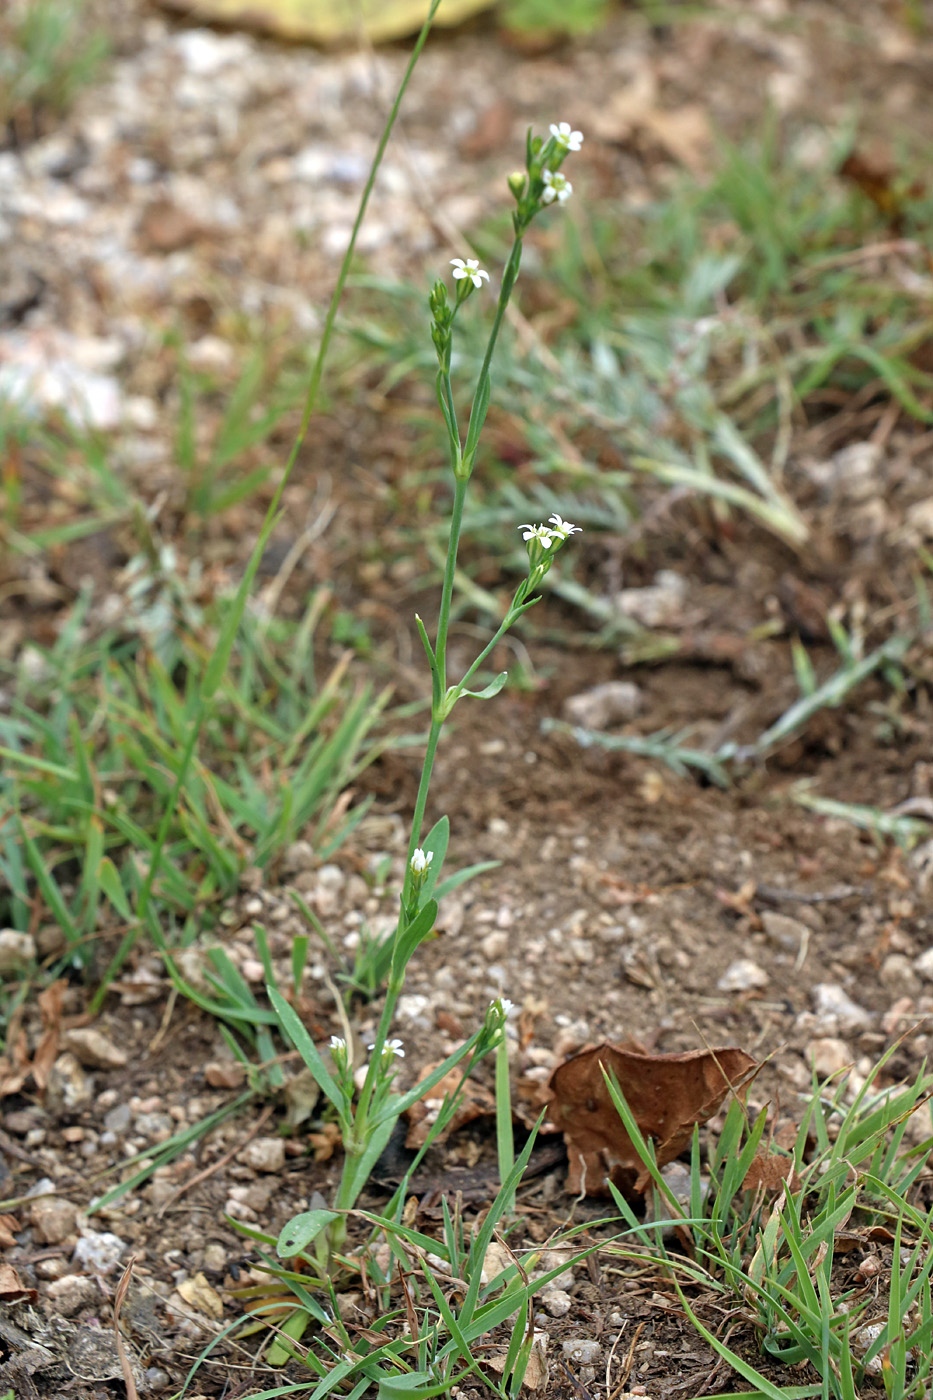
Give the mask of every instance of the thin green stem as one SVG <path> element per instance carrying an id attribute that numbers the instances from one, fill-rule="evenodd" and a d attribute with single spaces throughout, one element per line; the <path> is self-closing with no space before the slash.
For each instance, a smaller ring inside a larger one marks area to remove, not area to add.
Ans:
<path id="1" fill-rule="evenodd" d="M 452 508 L 447 554 L 434 650 L 437 666 L 442 700 L 447 688 L 446 651 L 450 613 L 460 535 L 468 481 L 458 476 L 454 479 L 454 498 Z"/>
<path id="2" fill-rule="evenodd" d="M 520 614 L 515 610 L 514 602 L 494 635 L 465 672 L 458 683 L 458 687 L 465 687 L 501 639 L 517 619 Z"/>
<path id="3" fill-rule="evenodd" d="M 503 1025 L 499 1042 L 496 1048 L 495 1077 L 497 1151 L 500 1180 L 500 1184 L 504 1183 L 514 1168 L 514 1143 L 511 1106 L 508 1048 L 505 1025 Z M 512 1213 L 514 1205 L 514 1192 L 503 1203 L 503 1217 L 508 1218 Z"/>
<path id="4" fill-rule="evenodd" d="M 472 461 L 488 409 L 490 368 L 500 328 L 508 306 L 520 266 L 522 251 L 522 238 L 516 235 L 503 275 L 495 314 L 473 400 L 463 456 L 472 471 Z"/>

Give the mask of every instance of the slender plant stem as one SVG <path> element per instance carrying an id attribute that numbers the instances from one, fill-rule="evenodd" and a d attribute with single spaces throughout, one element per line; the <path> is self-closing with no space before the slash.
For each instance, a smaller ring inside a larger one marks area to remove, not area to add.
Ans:
<path id="1" fill-rule="evenodd" d="M 495 1076 L 497 1151 L 500 1180 L 500 1185 L 506 1181 L 514 1166 L 514 1145 L 509 1074 L 509 1058 L 505 1024 L 502 1026 L 500 1041 L 496 1049 Z M 511 1216 L 514 1205 L 514 1192 L 503 1202 L 503 1217 Z"/>
<path id="2" fill-rule="evenodd" d="M 374 184 L 405 93 L 431 28 L 440 0 L 432 0 L 431 7 L 415 43 L 376 150 L 327 312 L 305 399 L 301 422 L 281 478 L 270 502 L 259 536 L 249 559 L 242 583 L 232 607 L 244 611 L 248 591 L 256 572 L 283 494 L 306 436 L 317 402 L 323 371 L 333 334 L 337 314 Z M 214 690 L 206 685 L 201 690 L 172 789 L 163 812 L 137 908 L 140 927 L 147 912 L 155 879 L 160 868 L 166 840 L 206 717 L 212 706 Z M 115 960 L 101 981 L 91 1005 L 92 1012 L 98 1010 L 111 980 L 121 964 Z M 122 963 L 132 946 L 132 940 L 125 939 L 117 955 Z"/>
<path id="3" fill-rule="evenodd" d="M 491 364 L 500 328 L 505 315 L 518 274 L 522 252 L 522 239 L 517 234 L 502 277 L 496 310 L 474 396 L 463 455 L 468 460 L 472 471 L 472 460 L 488 406 L 488 389 Z"/>
<path id="4" fill-rule="evenodd" d="M 447 555 L 434 651 L 438 670 L 442 704 L 446 692 L 447 684 L 447 663 L 446 652 L 452 596 L 464 507 L 468 483 L 466 479 L 456 477 L 454 483 L 454 498 L 452 506 Z"/>

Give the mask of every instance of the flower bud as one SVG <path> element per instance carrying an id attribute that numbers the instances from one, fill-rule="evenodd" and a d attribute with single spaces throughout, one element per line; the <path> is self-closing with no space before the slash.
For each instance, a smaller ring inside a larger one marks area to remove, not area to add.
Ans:
<path id="1" fill-rule="evenodd" d="M 516 171 L 509 175 L 507 181 L 509 189 L 516 201 L 520 201 L 524 194 L 526 188 L 527 180 L 526 175 L 524 171 Z"/>

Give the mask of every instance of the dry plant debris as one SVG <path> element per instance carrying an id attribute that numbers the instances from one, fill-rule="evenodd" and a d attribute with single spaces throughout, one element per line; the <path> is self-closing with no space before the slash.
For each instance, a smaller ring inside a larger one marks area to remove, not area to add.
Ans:
<path id="1" fill-rule="evenodd" d="M 650 1054 L 628 1050 L 607 1042 L 585 1050 L 556 1069 L 550 1080 L 549 1112 L 553 1121 L 563 1130 L 569 1156 L 568 1193 L 596 1195 L 606 1194 L 606 1176 L 618 1185 L 630 1183 L 632 1171 L 638 1173 L 635 1188 L 641 1190 L 648 1178 L 639 1155 L 612 1101 L 605 1075 L 614 1077 L 644 1137 L 653 1139 L 659 1167 L 673 1161 L 688 1144 L 695 1125 L 704 1123 L 718 1111 L 729 1091 L 739 1088 L 757 1066 L 753 1058 L 735 1046 L 673 1054 Z"/>

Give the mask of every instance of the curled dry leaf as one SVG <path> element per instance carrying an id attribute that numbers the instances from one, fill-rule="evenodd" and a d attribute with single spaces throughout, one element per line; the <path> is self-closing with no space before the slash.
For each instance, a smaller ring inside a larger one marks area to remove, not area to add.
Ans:
<path id="1" fill-rule="evenodd" d="M 58 1054 L 60 1040 L 63 999 L 68 982 L 59 978 L 39 993 L 37 1000 L 42 1018 L 43 1031 L 30 1060 L 28 1039 L 22 1023 L 24 1004 L 17 1007 L 10 1018 L 6 1036 L 6 1054 L 0 1058 L 0 1098 L 17 1093 L 31 1076 L 40 1093 L 45 1091 L 51 1068 Z"/>
<path id="2" fill-rule="evenodd" d="M 602 1070 L 614 1075 L 643 1136 L 652 1138 L 659 1166 L 675 1159 L 690 1140 L 695 1125 L 706 1121 L 718 1111 L 728 1092 L 746 1081 L 757 1063 L 741 1049 L 729 1047 L 675 1054 L 644 1054 L 607 1043 L 583 1051 L 556 1069 L 550 1080 L 549 1117 L 563 1130 L 569 1156 L 568 1193 L 606 1194 L 606 1177 L 621 1185 L 636 1175 L 635 1189 L 642 1191 L 649 1177 L 611 1099 Z"/>
<path id="3" fill-rule="evenodd" d="M 756 1154 L 751 1163 L 742 1184 L 744 1190 L 754 1191 L 760 1188 L 766 1191 L 782 1189 L 789 1184 L 792 1191 L 799 1187 L 799 1178 L 795 1172 L 793 1158 L 783 1153 L 760 1149 Z"/>
<path id="4" fill-rule="evenodd" d="M 550 1335 L 543 1331 L 535 1330 L 530 1354 L 522 1383 L 522 1389 L 536 1391 L 546 1388 L 549 1377 L 549 1371 L 546 1353 Z M 484 1364 L 499 1376 L 503 1376 L 507 1357 L 503 1354 L 486 1358 Z"/>
<path id="5" fill-rule="evenodd" d="M 16 1271 L 10 1264 L 4 1263 L 0 1265 L 0 1302 L 8 1305 L 25 1301 L 31 1303 L 35 1302 L 38 1296 L 37 1291 L 23 1283 Z"/>
<path id="6" fill-rule="evenodd" d="M 459 1089 L 464 1078 L 462 1071 L 455 1068 L 450 1071 L 407 1111 L 409 1125 L 405 1146 L 409 1149 L 419 1149 L 426 1140 L 435 1122 L 445 1097 L 453 1095 Z M 469 1078 L 459 1105 L 447 1129 L 434 1140 L 441 1143 L 453 1132 L 482 1115 L 495 1115 L 495 1096 L 491 1091 Z M 437 1063 L 426 1065 L 419 1075 L 419 1083 L 437 1068 Z"/>

